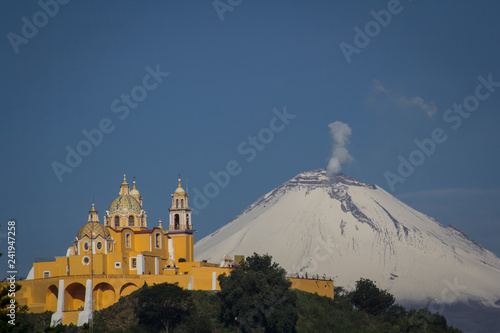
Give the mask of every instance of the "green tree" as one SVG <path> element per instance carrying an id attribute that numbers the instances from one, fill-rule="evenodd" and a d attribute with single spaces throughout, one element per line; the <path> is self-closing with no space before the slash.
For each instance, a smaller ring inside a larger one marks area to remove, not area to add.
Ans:
<path id="1" fill-rule="evenodd" d="M 353 304 L 359 309 L 373 315 L 381 315 L 391 308 L 395 300 L 394 296 L 388 292 L 377 287 L 374 282 L 368 279 L 362 278 L 356 282 L 356 288 L 350 295 Z"/>
<path id="2" fill-rule="evenodd" d="M 141 290 L 138 301 L 136 311 L 140 323 L 157 330 L 164 329 L 167 333 L 189 315 L 190 310 L 192 307 L 192 302 L 190 293 L 175 284 L 163 283 L 150 286 L 144 286 Z"/>
<path id="3" fill-rule="evenodd" d="M 218 277 L 221 289 L 218 295 L 221 301 L 221 308 L 220 319 L 227 326 L 236 325 L 243 332 L 251 332 L 253 328 L 264 327 L 265 332 L 295 332 L 295 325 L 298 317 L 296 307 L 296 294 L 288 290 L 292 283 L 285 279 L 286 271 L 277 264 L 272 262 L 272 257 L 266 254 L 261 256 L 255 253 L 249 257 L 227 276 L 223 274 Z"/>

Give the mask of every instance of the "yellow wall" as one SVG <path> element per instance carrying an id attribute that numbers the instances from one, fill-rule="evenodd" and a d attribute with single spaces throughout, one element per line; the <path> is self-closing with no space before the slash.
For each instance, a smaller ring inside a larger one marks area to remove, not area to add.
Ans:
<path id="1" fill-rule="evenodd" d="M 179 261 L 179 258 L 184 258 L 188 262 L 193 261 L 193 234 L 173 234 L 169 236 L 173 239 L 173 244 L 174 248 L 176 263 Z"/>
<path id="2" fill-rule="evenodd" d="M 292 284 L 291 288 L 297 289 L 311 293 L 316 293 L 321 296 L 331 297 L 333 300 L 334 296 L 334 286 L 333 281 L 323 280 L 308 279 L 294 278 L 286 278 L 293 283 Z"/>
<path id="3" fill-rule="evenodd" d="M 56 257 L 55 261 L 45 262 L 35 262 L 33 266 L 35 270 L 35 278 L 43 278 L 43 271 L 49 271 L 51 277 L 56 276 L 63 276 L 67 275 L 67 271 L 66 273 L 68 262 L 68 257 Z"/>
<path id="4" fill-rule="evenodd" d="M 155 256 L 146 254 L 143 254 L 144 256 L 145 261 L 144 272 L 145 275 L 154 275 L 155 273 L 155 269 L 156 269 L 155 265 L 156 259 L 155 261 Z M 160 269 L 161 271 L 161 267 L 160 265 Z"/>
<path id="5" fill-rule="evenodd" d="M 221 274 L 230 274 L 231 269 L 218 267 L 217 265 L 200 262 L 179 263 L 179 271 L 170 270 L 168 275 L 163 271 L 159 272 L 164 275 L 115 275 L 111 274 L 94 276 L 93 285 L 94 309 L 99 310 L 107 307 L 117 302 L 121 296 L 126 296 L 141 287 L 146 283 L 149 285 L 163 283 L 178 283 L 180 287 L 187 289 L 191 278 L 193 283 L 192 287 L 196 290 L 212 290 L 213 272 L 216 278 Z M 56 311 L 59 283 L 60 278 L 65 280 L 64 286 L 65 308 L 64 317 L 63 323 L 76 323 L 79 311 L 74 311 L 80 309 L 84 306 L 86 280 L 89 279 L 89 275 L 77 276 L 54 277 L 19 281 L 22 286 L 21 290 L 17 293 L 16 298 L 20 305 L 29 305 L 32 312 Z M 292 288 L 333 298 L 333 281 L 306 279 L 286 278 L 292 282 Z M 216 289 L 220 290 L 219 284 L 216 279 Z"/>

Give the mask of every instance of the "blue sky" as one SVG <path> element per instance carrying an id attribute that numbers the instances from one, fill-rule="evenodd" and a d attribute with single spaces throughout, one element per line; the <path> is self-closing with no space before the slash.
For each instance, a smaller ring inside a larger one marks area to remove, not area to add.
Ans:
<path id="1" fill-rule="evenodd" d="M 26 275 L 35 257 L 63 256 L 86 219 L 93 200 L 101 216 L 117 195 L 124 172 L 130 181 L 134 175 L 144 200 L 150 227 L 168 219 L 169 200 L 180 172 L 193 200 L 196 188 L 202 192 L 212 180 L 210 173 L 218 173 L 230 163 L 233 173 L 228 184 L 212 190 L 208 203 L 193 219 L 197 240 L 222 226 L 259 197 L 302 171 L 326 168 L 332 147 L 328 124 L 337 120 L 348 124 L 352 130 L 348 150 L 355 160 L 342 166 L 342 172 L 367 183 L 374 183 L 391 192 L 386 172 L 398 175 L 399 156 L 419 162 L 414 171 L 395 184 L 393 194 L 444 224 L 454 224 L 485 247 L 500 255 L 500 178 L 497 174 L 500 148 L 499 120 L 500 88 L 491 83 L 488 89 L 477 77 L 500 83 L 498 34 L 500 6 L 496 1 L 469 2 L 379 1 L 245 1 L 220 1 L 231 9 L 218 13 L 212 1 L 73 1 L 55 6 L 47 0 L 49 16 L 37 1 L 7 2 L 0 3 L 1 60 L 0 94 L 3 118 L 0 125 L 2 192 L 0 251 L 6 253 L 6 223 L 13 218 L 17 220 L 17 264 L 21 275 Z M 428 156 L 418 152 L 415 140 L 428 142 L 437 128 L 442 139 Z M 67 147 L 86 153 L 70 167 L 66 161 Z M 99 144 L 89 146 L 82 131 L 93 133 L 101 126 L 107 133 L 93 137 Z M 472 110 L 463 117 L 453 110 L 453 105 L 467 102 Z M 360 46 L 347 59 L 340 45 Z M 56 175 L 53 164 L 64 165 L 72 171 Z M 382 14 L 383 26 L 373 16 L 383 10 L 391 15 L 390 20 Z M 285 111 L 290 116 L 283 121 L 276 117 Z M 477 88 L 482 99 L 475 97 Z"/>

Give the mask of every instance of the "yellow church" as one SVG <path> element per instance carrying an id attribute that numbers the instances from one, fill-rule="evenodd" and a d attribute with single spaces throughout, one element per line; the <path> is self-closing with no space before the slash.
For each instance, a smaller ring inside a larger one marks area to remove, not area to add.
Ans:
<path id="1" fill-rule="evenodd" d="M 16 300 L 20 306 L 27 305 L 30 312 L 53 311 L 51 326 L 73 323 L 80 326 L 88 322 L 92 317 L 93 311 L 108 307 L 145 284 L 162 283 L 178 283 L 181 287 L 191 290 L 220 290 L 217 278 L 222 273 L 230 274 L 234 264 L 230 256 L 224 256 L 219 264 L 194 261 L 194 246 L 192 217 L 188 202 L 188 195 L 181 185 L 180 174 L 177 187 L 172 195 L 168 226 L 163 227 L 161 219 L 156 227 L 148 228 L 146 212 L 143 208 L 143 199 L 134 181 L 131 190 L 124 174 L 118 197 L 110 204 L 101 224 L 98 213 L 93 203 L 89 212 L 87 221 L 80 229 L 65 256 L 57 257 L 52 261 L 35 262 L 26 279 L 18 282 L 22 287 L 16 294 Z M 290 278 L 293 287 L 333 298 L 333 281 L 297 279 Z"/>

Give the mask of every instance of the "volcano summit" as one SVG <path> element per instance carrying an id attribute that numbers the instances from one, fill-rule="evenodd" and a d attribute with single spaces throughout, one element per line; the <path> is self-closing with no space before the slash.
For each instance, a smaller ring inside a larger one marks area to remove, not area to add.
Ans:
<path id="1" fill-rule="evenodd" d="M 445 227 L 434 219 L 411 208 L 378 186 L 366 184 L 342 174 L 329 178 L 325 170 L 321 169 L 300 174 L 263 196 L 243 211 L 229 223 L 196 243 L 195 250 L 198 260 L 219 261 L 226 254 L 238 254 L 269 253 L 289 274 L 316 275 L 334 278 L 336 284 L 351 289 L 360 277 L 372 279 L 382 288 L 394 294 L 399 302 L 418 304 L 449 304 L 459 302 L 478 302 L 485 306 L 495 308 L 500 304 L 500 257 L 469 239 L 467 235 L 452 225 Z"/>

